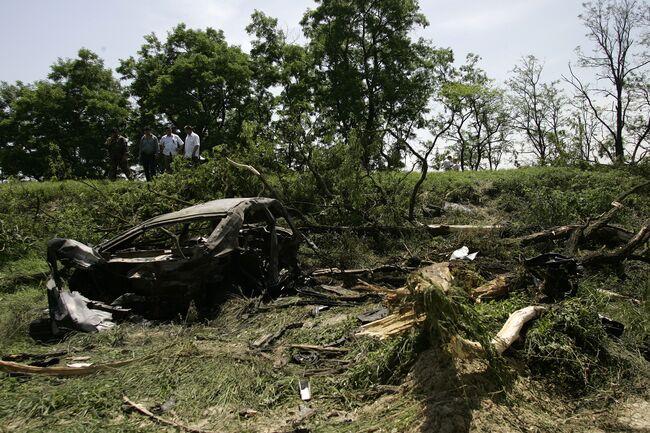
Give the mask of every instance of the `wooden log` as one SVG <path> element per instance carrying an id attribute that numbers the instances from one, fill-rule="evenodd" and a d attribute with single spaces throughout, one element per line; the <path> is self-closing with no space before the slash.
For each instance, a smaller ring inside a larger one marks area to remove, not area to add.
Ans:
<path id="1" fill-rule="evenodd" d="M 581 227 L 577 225 L 566 225 L 539 232 L 524 236 L 519 238 L 520 245 L 524 246 L 547 241 L 561 239 L 565 239 L 569 237 L 573 231 L 579 227 Z"/>
<path id="2" fill-rule="evenodd" d="M 545 307 L 539 306 L 530 306 L 516 311 L 511 314 L 506 322 L 496 336 L 491 341 L 495 348 L 497 353 L 501 354 L 507 350 L 510 346 L 520 338 L 521 331 L 525 324 L 538 317 L 545 309 Z"/>
<path id="3" fill-rule="evenodd" d="M 612 251 L 598 252 L 592 253 L 578 259 L 583 266 L 598 266 L 604 264 L 613 264 L 618 263 L 628 258 L 640 247 L 650 240 L 650 226 L 646 225 L 639 230 L 639 231 L 627 244 Z"/>

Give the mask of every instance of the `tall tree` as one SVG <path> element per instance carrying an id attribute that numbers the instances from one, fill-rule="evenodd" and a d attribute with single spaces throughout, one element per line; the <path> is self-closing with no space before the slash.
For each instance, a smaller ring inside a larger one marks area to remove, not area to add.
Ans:
<path id="1" fill-rule="evenodd" d="M 358 146 L 361 166 L 366 169 L 399 166 L 401 162 L 399 149 L 394 146 L 395 141 L 386 139 L 392 135 L 403 135 L 399 132 L 414 118 L 419 118 L 426 109 L 430 80 L 426 66 L 430 48 L 424 41 L 414 41 L 411 35 L 416 29 L 428 25 L 425 16 L 421 14 L 417 0 L 320 0 L 316 8 L 307 12 L 301 24 L 308 39 L 318 81 L 321 85 L 316 90 L 316 108 L 333 126 L 342 142 L 351 146 Z"/>
<path id="2" fill-rule="evenodd" d="M 131 80 L 130 91 L 137 101 L 141 115 L 141 123 L 170 122 L 180 129 L 186 124 L 191 124 L 202 138 L 202 148 L 209 148 L 222 143 L 239 143 L 247 105 L 251 103 L 253 71 L 249 57 L 239 47 L 227 45 L 223 32 L 209 28 L 204 31 L 189 29 L 181 23 L 169 33 L 163 43 L 153 34 L 146 36 L 137 58 L 131 57 L 122 61 L 118 70 L 125 79 Z"/>
<path id="3" fill-rule="evenodd" d="M 645 124 L 650 125 L 650 107 L 635 102 L 638 88 L 635 83 L 646 81 L 640 78 L 645 67 L 650 61 L 645 49 L 644 43 L 646 38 L 648 3 L 641 0 L 598 0 L 584 4 L 584 12 L 579 16 L 587 30 L 587 37 L 594 45 L 590 53 L 586 53 L 578 46 L 578 66 L 595 69 L 597 82 L 593 87 L 584 83 L 570 66 L 570 76 L 566 79 L 575 89 L 579 97 L 584 99 L 596 118 L 607 131 L 607 136 L 600 142 L 601 150 L 609 156 L 611 160 L 621 163 L 625 160 L 627 127 L 634 124 L 632 109 L 645 111 L 641 116 Z M 637 142 L 643 142 L 650 132 L 650 128 L 643 128 L 641 137 L 637 137 Z"/>
<path id="4" fill-rule="evenodd" d="M 458 154 L 462 171 L 466 169 L 477 170 L 481 168 L 486 158 L 490 169 L 497 169 L 503 155 L 507 149 L 510 119 L 507 110 L 503 91 L 494 86 L 493 82 L 478 65 L 480 57 L 471 53 L 467 55 L 465 64 L 461 66 L 455 74 L 456 78 L 443 88 L 444 102 L 455 115 L 453 124 L 448 135 L 449 139 L 454 143 L 453 150 Z"/>
<path id="5" fill-rule="evenodd" d="M 544 165 L 550 160 L 556 157 L 561 153 L 562 119 L 562 108 L 566 102 L 558 85 L 558 81 L 547 83 L 541 82 L 541 76 L 544 66 L 532 55 L 521 59 L 521 63 L 515 66 L 512 77 L 507 81 L 510 91 L 510 106 L 513 128 L 524 136 L 536 157 L 540 165 Z"/>

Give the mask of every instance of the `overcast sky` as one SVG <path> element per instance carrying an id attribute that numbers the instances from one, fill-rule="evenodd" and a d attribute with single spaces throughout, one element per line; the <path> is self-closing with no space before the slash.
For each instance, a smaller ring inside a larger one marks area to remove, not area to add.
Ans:
<path id="1" fill-rule="evenodd" d="M 79 48 L 86 47 L 98 53 L 109 67 L 116 68 L 119 60 L 135 54 L 143 42 L 143 35 L 154 32 L 161 36 L 181 21 L 193 28 L 213 27 L 224 31 L 229 42 L 248 50 L 249 44 L 245 28 L 255 8 L 279 19 L 280 25 L 294 38 L 302 36 L 299 22 L 306 9 L 315 7 L 316 2 L 309 0 L 51 0 L 2 0 L 3 23 L 0 27 L 0 81 L 17 81 L 29 82 L 46 77 L 50 66 L 59 57 L 74 57 Z M 558 79 L 567 71 L 567 63 L 575 61 L 574 48 L 585 43 L 585 31 L 577 16 L 581 11 L 582 0 L 421 0 L 421 8 L 431 24 L 416 34 L 431 40 L 436 46 L 452 48 L 459 63 L 469 51 L 479 54 L 483 59 L 481 64 L 491 77 L 502 82 L 514 65 L 522 56 L 533 54 L 545 62 L 544 80 Z"/>

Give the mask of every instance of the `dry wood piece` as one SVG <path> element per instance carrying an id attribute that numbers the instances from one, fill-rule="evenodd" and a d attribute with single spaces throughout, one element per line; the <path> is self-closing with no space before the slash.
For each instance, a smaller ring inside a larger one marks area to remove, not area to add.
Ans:
<path id="1" fill-rule="evenodd" d="M 603 289 L 596 289 L 598 292 L 609 297 L 611 299 L 617 299 L 631 302 L 632 303 L 637 305 L 641 305 L 643 303 L 641 300 L 628 296 L 627 296 L 614 292 Z"/>
<path id="2" fill-rule="evenodd" d="M 217 432 L 194 428 L 174 421 L 163 418 L 154 414 L 145 407 L 130 400 L 128 397 L 124 396 L 123 400 L 129 407 L 142 414 L 162 424 L 169 425 L 183 430 L 188 432 L 195 433 L 215 433 Z"/>
<path id="3" fill-rule="evenodd" d="M 494 299 L 501 297 L 507 294 L 509 290 L 509 284 L 513 276 L 509 274 L 504 274 L 498 276 L 494 279 L 476 288 L 472 291 L 471 296 L 477 303 L 479 303 L 485 300 Z"/>
<path id="4" fill-rule="evenodd" d="M 287 347 L 295 349 L 300 349 L 304 350 L 317 351 L 333 353 L 348 353 L 349 349 L 339 347 L 323 346 L 314 345 L 306 344 L 292 344 L 287 346 Z"/>
<path id="5" fill-rule="evenodd" d="M 367 336 L 376 337 L 380 339 L 384 339 L 390 336 L 399 334 L 408 330 L 425 320 L 426 316 L 424 315 L 417 315 L 413 309 L 409 309 L 407 310 L 392 314 L 382 319 L 362 326 L 361 331 L 357 332 L 356 336 Z"/>
<path id="6" fill-rule="evenodd" d="M 524 325 L 530 321 L 538 317 L 546 309 L 541 306 L 529 306 L 512 313 L 497 335 L 493 338 L 491 342 L 494 346 L 497 352 L 501 354 L 507 350 L 512 344 L 520 338 L 520 333 Z"/>
<path id="7" fill-rule="evenodd" d="M 416 293 L 426 290 L 432 286 L 438 287 L 444 293 L 448 293 L 451 288 L 454 277 L 451 273 L 448 262 L 442 262 L 440 263 L 435 263 L 418 270 L 409 276 L 407 281 L 407 285 L 411 292 Z"/>
<path id="8" fill-rule="evenodd" d="M 573 231 L 579 227 L 578 225 L 567 225 L 565 226 L 557 227 L 547 230 L 540 232 L 535 233 L 525 236 L 519 238 L 520 243 L 522 246 L 550 240 L 561 239 L 569 237 Z"/>
<path id="9" fill-rule="evenodd" d="M 153 355 L 142 358 L 135 359 L 110 363 L 92 365 L 84 367 L 39 367 L 7 361 L 0 361 L 0 370 L 10 373 L 19 374 L 33 374 L 55 376 L 78 376 L 92 374 L 97 372 L 110 370 L 130 364 L 137 361 L 143 361 L 153 356 Z"/>

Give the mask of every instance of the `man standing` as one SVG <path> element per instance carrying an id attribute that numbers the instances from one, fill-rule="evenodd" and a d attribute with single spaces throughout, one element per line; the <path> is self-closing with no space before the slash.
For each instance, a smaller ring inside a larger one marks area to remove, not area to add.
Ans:
<path id="1" fill-rule="evenodd" d="M 156 173 L 156 160 L 159 150 L 158 138 L 154 135 L 151 134 L 151 128 L 147 127 L 144 130 L 144 134 L 140 141 L 139 157 L 144 169 L 145 176 L 147 181 L 151 181 Z"/>
<path id="2" fill-rule="evenodd" d="M 194 162 L 198 161 L 200 146 L 200 139 L 198 135 L 194 133 L 192 127 L 188 125 L 184 127 L 186 135 L 184 146 L 184 157 Z"/>
<path id="3" fill-rule="evenodd" d="M 128 166 L 127 147 L 127 143 L 126 138 L 120 135 L 118 130 L 114 129 L 112 132 L 110 137 L 106 140 L 105 144 L 108 148 L 110 161 L 109 172 L 109 179 L 114 180 L 116 179 L 117 169 L 119 166 L 129 180 L 131 178 L 131 174 Z"/>
<path id="4" fill-rule="evenodd" d="M 448 155 L 446 159 L 441 163 L 441 166 L 444 171 L 448 171 L 452 170 L 454 164 L 452 160 L 452 156 L 450 155 Z"/>
<path id="5" fill-rule="evenodd" d="M 171 126 L 166 127 L 166 134 L 160 138 L 160 149 L 163 155 L 163 168 L 166 173 L 171 173 L 171 162 L 173 158 L 183 146 L 183 142 L 177 134 L 173 134 Z"/>

